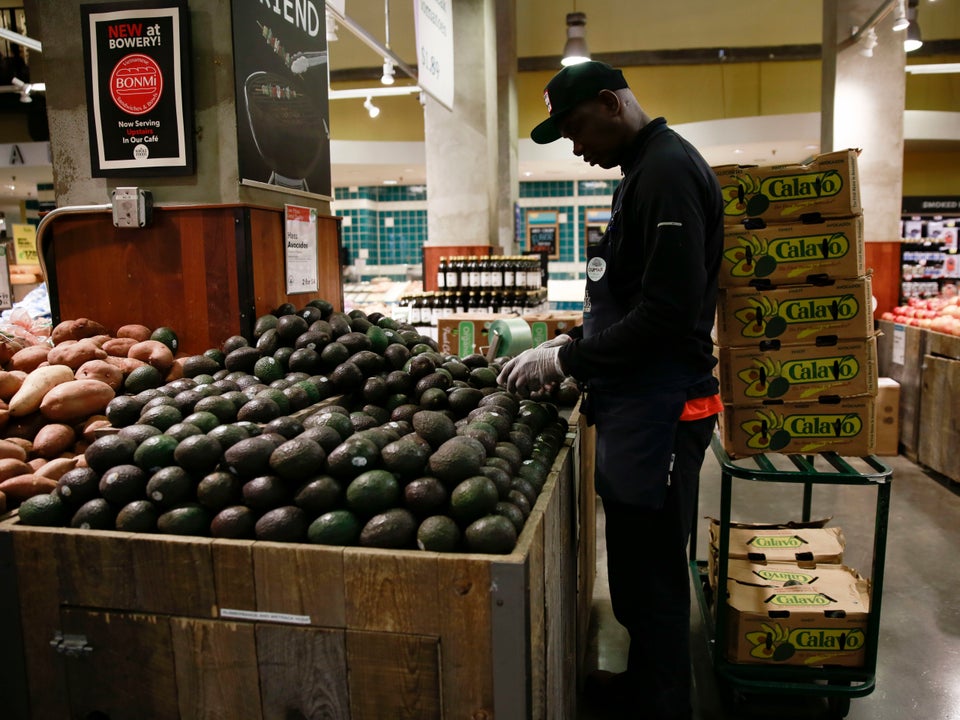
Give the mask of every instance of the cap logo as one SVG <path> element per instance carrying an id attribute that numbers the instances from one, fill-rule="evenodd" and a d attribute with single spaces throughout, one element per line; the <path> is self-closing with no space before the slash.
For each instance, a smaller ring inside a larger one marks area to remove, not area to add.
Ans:
<path id="1" fill-rule="evenodd" d="M 548 113 L 552 114 L 552 107 L 548 89 L 546 90 L 544 92 L 544 100 Z"/>

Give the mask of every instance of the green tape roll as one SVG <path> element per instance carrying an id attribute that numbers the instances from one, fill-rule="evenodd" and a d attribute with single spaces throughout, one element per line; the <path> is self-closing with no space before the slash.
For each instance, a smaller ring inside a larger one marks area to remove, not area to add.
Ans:
<path id="1" fill-rule="evenodd" d="M 499 342 L 496 352 L 496 357 L 509 356 L 514 356 L 525 350 L 533 348 L 531 329 L 527 322 L 521 318 L 496 319 L 490 326 L 489 334 L 491 345 L 495 336 L 499 336 Z"/>

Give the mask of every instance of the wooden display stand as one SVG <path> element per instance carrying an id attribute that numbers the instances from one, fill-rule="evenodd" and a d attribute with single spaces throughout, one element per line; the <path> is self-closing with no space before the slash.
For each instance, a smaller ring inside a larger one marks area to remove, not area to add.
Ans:
<path id="1" fill-rule="evenodd" d="M 50 217 L 37 241 L 44 260 L 53 321 L 86 317 L 98 321 L 112 331 L 127 323 L 172 327 L 178 333 L 181 354 L 197 354 L 220 343 L 230 335 L 242 334 L 250 338 L 255 320 L 287 301 L 299 309 L 311 299 L 324 298 L 342 311 L 343 302 L 339 252 L 339 218 L 327 216 L 318 217 L 318 292 L 288 294 L 285 288 L 284 209 L 244 205 L 156 206 L 151 224 L 143 228 L 115 228 L 109 209 L 59 213 Z"/>
<path id="2" fill-rule="evenodd" d="M 424 291 L 438 291 L 437 274 L 441 257 L 468 256 L 486 257 L 490 255 L 495 248 L 489 245 L 456 245 L 434 246 L 427 245 L 422 248 L 423 256 L 423 273 L 422 286 Z"/>
<path id="3" fill-rule="evenodd" d="M 592 478 L 582 483 L 580 417 L 575 411 L 570 431 L 513 551 L 510 555 L 453 554 L 340 547 L 21 526 L 13 516 L 0 524 L 0 600 L 16 591 L 20 603 L 0 624 L 11 647 L 21 635 L 26 679 L 5 702 L 13 720 L 24 718 L 108 717 L 112 720 L 166 718 L 338 718 L 360 720 L 395 718 L 573 718 L 576 707 L 577 672 L 585 642 L 593 580 L 593 517 L 577 517 L 593 503 Z"/>

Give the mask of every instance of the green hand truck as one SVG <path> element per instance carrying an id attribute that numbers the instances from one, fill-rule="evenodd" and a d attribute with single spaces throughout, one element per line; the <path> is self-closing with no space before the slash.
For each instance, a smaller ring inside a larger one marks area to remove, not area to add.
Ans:
<path id="1" fill-rule="evenodd" d="M 693 526 L 690 544 L 690 569 L 707 638 L 713 667 L 719 684 L 731 698 L 748 693 L 761 694 L 817 695 L 826 698 L 830 717 L 840 720 L 849 712 L 850 699 L 868 695 L 874 690 L 892 472 L 891 468 L 871 454 L 855 460 L 830 452 L 816 456 L 793 454 L 781 456 L 788 461 L 775 464 L 765 453 L 735 460 L 724 450 L 718 434 L 711 440 L 711 448 L 721 467 L 721 486 L 716 590 L 713 594 L 716 608 L 711 608 L 707 563 L 697 559 L 696 522 Z M 869 611 L 865 636 L 865 658 L 861 667 L 824 666 L 820 667 L 732 662 L 726 657 L 729 608 L 726 602 L 733 478 L 749 481 L 803 484 L 802 519 L 807 523 L 810 519 L 813 484 L 874 486 L 877 492 Z"/>

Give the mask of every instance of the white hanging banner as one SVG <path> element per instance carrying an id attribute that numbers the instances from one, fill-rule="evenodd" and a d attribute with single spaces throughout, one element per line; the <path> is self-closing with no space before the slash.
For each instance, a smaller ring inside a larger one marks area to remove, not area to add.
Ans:
<path id="1" fill-rule="evenodd" d="M 414 11 L 416 31 L 418 75 L 418 85 L 435 99 L 449 109 L 453 110 L 454 94 L 454 61 L 452 15 L 452 0 L 414 0 Z"/>

